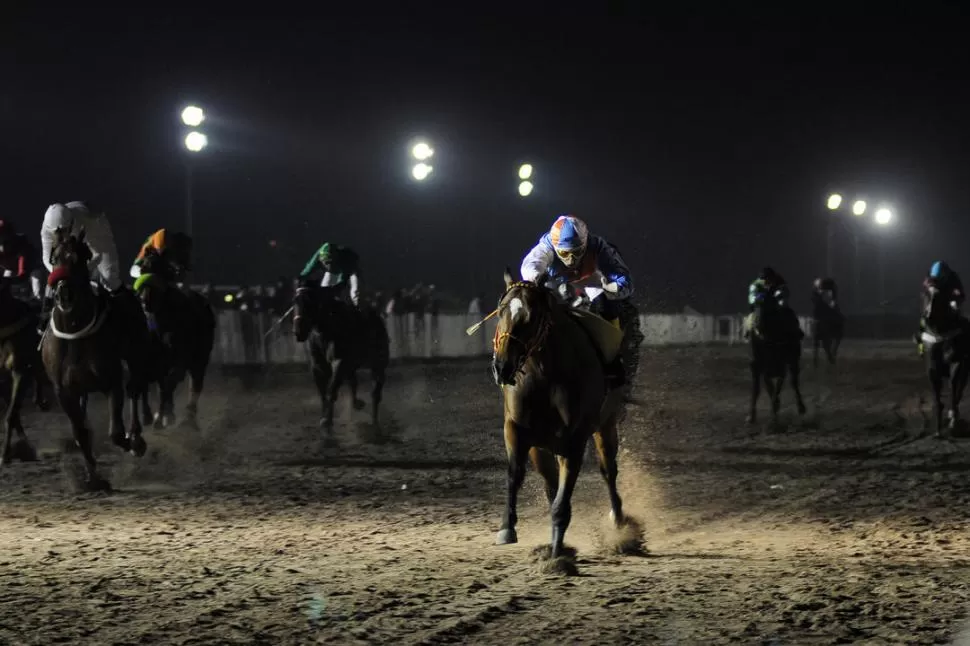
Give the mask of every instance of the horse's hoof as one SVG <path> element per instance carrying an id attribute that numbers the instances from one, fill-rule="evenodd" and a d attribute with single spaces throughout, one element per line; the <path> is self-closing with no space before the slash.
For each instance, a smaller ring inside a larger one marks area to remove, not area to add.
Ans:
<path id="1" fill-rule="evenodd" d="M 614 526 L 614 527 L 618 528 L 622 527 L 626 524 L 626 520 L 621 511 L 619 518 L 618 518 L 615 512 L 612 509 L 609 514 L 609 517 Z"/>
<path id="2" fill-rule="evenodd" d="M 750 414 L 746 417 L 745 421 L 747 425 L 753 425 L 757 422 L 757 418 L 755 414 Z"/>
<path id="3" fill-rule="evenodd" d="M 91 492 L 111 492 L 112 488 L 110 482 L 100 477 L 95 476 L 89 479 L 85 484 L 85 490 Z"/>
<path id="4" fill-rule="evenodd" d="M 131 443 L 128 437 L 124 435 L 112 435 L 111 438 L 112 443 L 126 451 L 129 451 L 131 448 Z"/>
<path id="5" fill-rule="evenodd" d="M 38 457 L 35 449 L 26 441 L 20 438 L 13 446 L 13 455 L 22 462 L 30 462 L 37 461 Z"/>
<path id="6" fill-rule="evenodd" d="M 130 445 L 129 452 L 134 456 L 139 458 L 144 456 L 147 450 L 147 445 L 141 434 L 135 435 L 130 439 Z"/>
<path id="7" fill-rule="evenodd" d="M 332 430 L 334 426 L 333 420 L 326 417 L 322 417 L 318 423 L 319 428 L 323 430 Z"/>
<path id="8" fill-rule="evenodd" d="M 499 545 L 513 544 L 517 543 L 517 535 L 514 529 L 502 529 L 497 533 L 496 540 L 496 544 Z"/>
<path id="9" fill-rule="evenodd" d="M 35 400 L 35 405 L 39 410 L 43 412 L 47 412 L 50 410 L 51 406 L 47 400 L 42 399 L 40 400 Z"/>
<path id="10" fill-rule="evenodd" d="M 366 407 L 366 403 L 363 400 L 357 399 L 358 400 L 354 400 L 353 405 L 354 409 L 360 411 L 358 410 L 362 410 Z"/>
<path id="11" fill-rule="evenodd" d="M 800 415 L 805 415 L 807 411 L 807 409 L 805 405 L 801 403 L 799 403 L 797 407 L 798 413 Z"/>
<path id="12" fill-rule="evenodd" d="M 152 422 L 152 427 L 158 430 L 165 428 L 165 426 L 163 417 L 160 413 L 156 413 Z"/>

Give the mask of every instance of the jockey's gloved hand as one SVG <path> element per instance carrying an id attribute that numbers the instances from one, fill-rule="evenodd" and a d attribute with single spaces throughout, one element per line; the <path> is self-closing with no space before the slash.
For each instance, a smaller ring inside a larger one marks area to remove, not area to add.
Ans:
<path id="1" fill-rule="evenodd" d="M 605 293 L 607 298 L 615 298 L 620 291 L 620 287 L 618 283 L 614 281 L 611 281 L 605 277 L 601 277 L 601 285 Z"/>
<path id="2" fill-rule="evenodd" d="M 556 290 L 558 295 L 561 300 L 565 302 L 569 302 L 573 299 L 575 295 L 574 291 L 571 286 L 567 283 L 560 283 Z"/>

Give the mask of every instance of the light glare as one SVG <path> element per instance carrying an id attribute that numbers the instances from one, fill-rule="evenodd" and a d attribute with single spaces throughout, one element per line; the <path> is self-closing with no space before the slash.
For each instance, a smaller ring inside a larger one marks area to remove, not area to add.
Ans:
<path id="1" fill-rule="evenodd" d="M 423 161 L 432 157 L 435 151 L 425 142 L 418 142 L 412 149 L 412 156 L 419 161 Z"/>
<path id="2" fill-rule="evenodd" d="M 521 165 L 518 172 L 519 178 L 522 180 L 527 180 L 531 178 L 533 171 L 533 166 L 527 163 Z"/>
<path id="3" fill-rule="evenodd" d="M 882 226 L 888 225 L 892 222 L 893 216 L 892 211 L 888 208 L 883 207 L 877 210 L 875 214 L 875 219 L 876 223 Z"/>
<path id="4" fill-rule="evenodd" d="M 207 138 L 205 134 L 197 131 L 193 131 L 186 135 L 184 142 L 187 149 L 192 152 L 199 152 L 207 146 Z"/>
<path id="5" fill-rule="evenodd" d="M 433 171 L 433 167 L 422 162 L 413 166 L 412 171 L 412 175 L 416 181 L 422 181 L 429 177 Z"/>
<path id="6" fill-rule="evenodd" d="M 534 187 L 532 182 L 526 180 L 521 182 L 518 187 L 518 191 L 521 197 L 525 197 L 529 196 L 532 192 Z"/>
<path id="7" fill-rule="evenodd" d="M 852 209 L 852 213 L 857 216 L 861 216 L 865 214 L 867 206 L 866 202 L 863 200 L 858 200 L 853 203 Z"/>
<path id="8" fill-rule="evenodd" d="M 203 110 L 199 106 L 190 105 L 183 109 L 181 114 L 181 118 L 184 124 L 190 127 L 198 127 L 204 121 L 205 117 Z"/>
<path id="9" fill-rule="evenodd" d="M 833 210 L 837 210 L 840 206 L 842 202 L 842 196 L 838 194 L 833 194 L 828 197 L 827 204 L 828 209 Z"/>

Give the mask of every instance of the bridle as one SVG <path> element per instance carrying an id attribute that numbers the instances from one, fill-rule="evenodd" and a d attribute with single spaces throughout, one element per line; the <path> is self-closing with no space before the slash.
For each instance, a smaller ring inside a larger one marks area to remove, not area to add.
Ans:
<path id="1" fill-rule="evenodd" d="M 540 322 L 538 331 L 530 341 L 518 337 L 507 331 L 500 333 L 497 327 L 493 341 L 493 352 L 497 354 L 500 350 L 507 346 L 507 341 L 515 341 L 524 347 L 525 351 L 521 356 L 515 368 L 515 372 L 521 371 L 524 365 L 533 355 L 541 350 L 548 336 L 553 324 L 551 315 L 546 314 Z M 542 289 L 531 282 L 517 282 L 509 285 L 500 302 L 505 300 L 510 293 L 517 288 L 528 289 Z M 496 309 L 496 313 L 500 312 L 508 306 L 503 304 Z"/>

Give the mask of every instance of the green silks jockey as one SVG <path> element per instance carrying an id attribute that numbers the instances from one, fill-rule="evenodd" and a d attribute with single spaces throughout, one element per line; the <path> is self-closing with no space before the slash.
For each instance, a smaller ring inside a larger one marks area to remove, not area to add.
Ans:
<path id="1" fill-rule="evenodd" d="M 309 278 L 322 272 L 321 286 L 333 286 L 348 285 L 350 298 L 355 307 L 359 304 L 359 257 L 357 253 L 348 247 L 328 242 L 322 245 L 313 255 L 300 273 L 301 278 Z"/>

